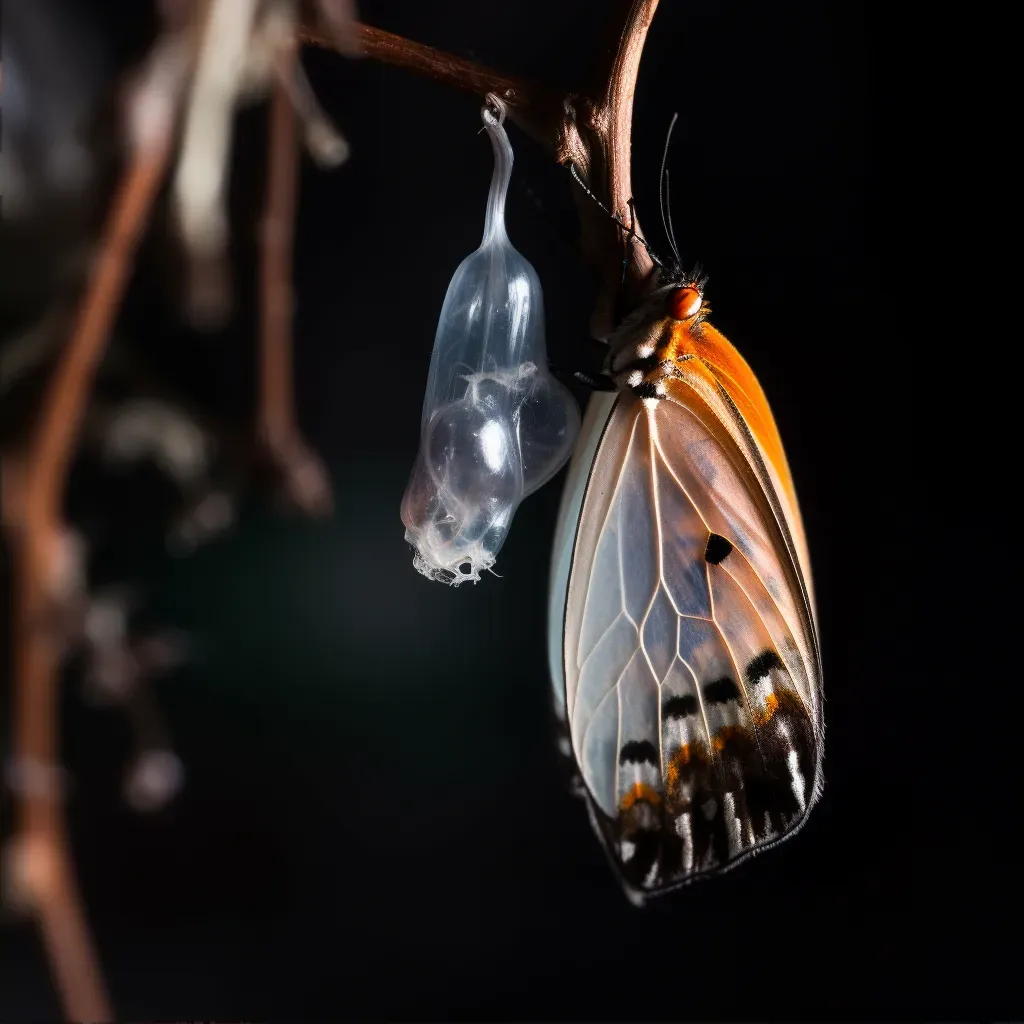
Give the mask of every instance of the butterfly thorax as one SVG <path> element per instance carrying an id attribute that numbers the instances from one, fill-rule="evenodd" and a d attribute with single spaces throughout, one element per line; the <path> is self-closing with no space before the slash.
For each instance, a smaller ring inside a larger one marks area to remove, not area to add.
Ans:
<path id="1" fill-rule="evenodd" d="M 692 285 L 684 286 L 673 285 L 656 290 L 638 309 L 619 326 L 609 339 L 610 353 L 608 371 L 619 388 L 646 399 L 659 399 L 667 395 L 667 381 L 681 376 L 681 364 L 697 356 L 696 341 L 700 328 L 710 310 L 699 289 Z"/>

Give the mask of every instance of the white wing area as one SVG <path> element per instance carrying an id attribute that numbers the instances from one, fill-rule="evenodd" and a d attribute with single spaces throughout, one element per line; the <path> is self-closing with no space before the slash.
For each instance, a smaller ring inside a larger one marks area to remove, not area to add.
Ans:
<path id="1" fill-rule="evenodd" d="M 618 392 L 593 392 L 588 402 L 578 442 L 572 457 L 564 486 L 554 537 L 549 592 L 549 616 L 548 637 L 549 671 L 554 693 L 556 711 L 561 718 L 565 718 L 565 680 L 563 666 L 563 638 L 565 615 L 565 602 L 577 526 L 591 468 L 607 422 L 618 396 Z"/>
<path id="2" fill-rule="evenodd" d="M 818 795 L 821 738 L 818 658 L 810 599 L 789 526 L 790 510 L 780 501 L 776 477 L 751 450 L 751 439 L 727 397 L 708 393 L 687 407 L 688 382 L 658 401 L 622 394 L 606 426 L 587 486 L 571 561 L 556 546 L 551 609 L 553 627 L 563 615 L 558 605 L 568 579 L 562 651 L 567 719 L 576 762 L 597 809 L 619 824 L 620 862 L 634 855 L 636 830 L 656 827 L 634 814 L 641 798 L 678 845 L 679 863 L 654 865 L 644 888 L 688 875 L 736 859 L 794 829 Z M 561 542 L 570 536 L 560 521 Z"/>

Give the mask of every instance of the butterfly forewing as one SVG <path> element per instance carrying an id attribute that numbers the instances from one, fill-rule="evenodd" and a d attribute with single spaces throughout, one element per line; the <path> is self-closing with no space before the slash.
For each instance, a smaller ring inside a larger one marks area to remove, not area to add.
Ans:
<path id="1" fill-rule="evenodd" d="M 631 894 L 642 897 L 724 869 L 785 837 L 800 825 L 819 792 L 822 737 L 819 664 L 805 541 L 795 494 L 771 414 L 754 377 L 725 339 L 705 325 L 666 321 L 657 353 L 657 387 L 633 371 L 610 413 L 589 416 L 591 437 L 603 428 L 585 490 L 571 560 L 556 548 L 569 570 L 553 571 L 552 624 L 562 626 L 565 711 L 571 748 L 591 804 L 592 815 Z M 582 491 L 577 470 L 576 496 L 563 502 L 562 535 Z M 556 615 L 561 595 L 565 595 L 564 618 Z M 651 346 L 645 339 L 640 356 L 648 357 Z"/>

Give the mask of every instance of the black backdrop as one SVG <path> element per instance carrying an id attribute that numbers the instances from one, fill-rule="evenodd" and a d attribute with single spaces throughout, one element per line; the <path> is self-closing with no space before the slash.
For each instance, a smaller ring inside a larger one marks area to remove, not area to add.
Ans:
<path id="1" fill-rule="evenodd" d="M 903 461 L 900 421 L 881 399 L 871 349 L 883 331 L 875 272 L 872 32 L 858 3 L 661 2 L 641 65 L 634 118 L 634 190 L 644 224 L 657 248 L 657 170 L 671 113 L 682 113 L 671 157 L 674 221 L 685 260 L 705 263 L 715 322 L 753 364 L 775 409 L 804 508 L 817 585 L 827 694 L 827 793 L 799 838 L 727 875 L 636 911 L 623 898 L 579 804 L 565 791 L 549 728 L 544 593 L 561 477 L 523 505 L 495 569 L 502 575 L 454 591 L 415 574 L 397 511 L 417 442 L 419 408 L 437 315 L 454 267 L 479 243 L 492 155 L 478 129 L 480 100 L 396 69 L 310 51 L 305 63 L 318 93 L 353 145 L 350 163 L 330 175 L 305 164 L 297 242 L 297 379 L 303 425 L 332 470 L 338 509 L 329 524 L 312 525 L 251 501 L 233 533 L 185 561 L 164 556 L 156 528 L 120 507 L 122 564 L 147 581 L 154 615 L 191 633 L 196 657 L 158 687 L 188 774 L 185 791 L 168 811 L 140 819 L 118 800 L 128 737 L 116 715 L 86 707 L 70 688 L 65 710 L 74 845 L 88 907 L 119 1014 L 133 1018 L 483 1017 L 637 1019 L 732 1015 L 778 1017 L 955 1012 L 1005 1001 L 1013 990 L 979 885 L 958 878 L 981 840 L 949 817 L 970 815 L 966 783 L 942 768 L 939 748 L 952 741 L 923 663 L 902 639 L 913 602 L 902 565 L 911 527 L 899 513 L 914 468 Z M 366 0 L 363 20 L 524 77 L 572 82 L 602 25 L 604 5 L 580 0 L 407 4 Z M 513 127 L 516 162 L 508 209 L 510 236 L 543 280 L 551 358 L 568 365 L 584 350 L 594 287 L 577 259 L 569 180 Z M 160 302 L 144 265 L 121 324 L 170 379 L 199 402 L 242 418 L 250 414 L 254 377 L 251 311 L 214 341 L 185 332 Z M 0 1018 L 56 1014 L 41 949 L 28 926 L 12 924 L 0 933 Z M 242 116 L 234 175 L 242 299 L 255 298 L 252 221 L 262 184 L 263 109 Z M 115 65 L 144 41 L 147 21 L 130 5 L 91 5 Z"/>

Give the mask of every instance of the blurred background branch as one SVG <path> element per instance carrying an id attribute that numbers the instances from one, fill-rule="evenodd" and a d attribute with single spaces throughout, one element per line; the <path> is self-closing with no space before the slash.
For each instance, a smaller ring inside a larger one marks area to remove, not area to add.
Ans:
<path id="1" fill-rule="evenodd" d="M 59 687 L 62 665 L 74 652 L 87 652 L 86 680 L 94 699 L 124 707 L 137 744 L 125 784 L 125 798 L 140 811 L 162 806 L 181 785 L 182 769 L 147 680 L 181 658 L 181 646 L 165 636 L 131 637 L 128 623 L 129 597 L 90 585 L 85 542 L 64 515 L 68 475 L 81 439 L 98 428 L 105 457 L 116 461 L 152 455 L 191 497 L 168 539 L 190 548 L 232 521 L 232 497 L 206 482 L 214 440 L 193 415 L 161 400 L 132 398 L 110 413 L 92 394 L 139 251 L 172 165 L 176 238 L 186 266 L 183 306 L 190 323 L 209 332 L 227 321 L 233 306 L 226 198 L 233 122 L 241 103 L 271 94 L 267 155 L 268 175 L 260 241 L 259 375 L 253 460 L 266 466 L 288 501 L 309 515 L 326 515 L 333 506 L 327 473 L 298 430 L 292 371 L 292 269 L 299 135 L 318 164 L 335 167 L 348 157 L 348 144 L 322 111 L 295 53 L 298 40 L 395 64 L 479 95 L 494 91 L 506 101 L 510 116 L 560 164 L 573 167 L 610 209 L 624 220 L 631 200 L 629 165 L 632 96 L 644 38 L 658 0 L 633 0 L 619 13 L 616 45 L 597 88 L 562 95 L 354 21 L 354 9 L 344 0 L 319 0 L 314 19 L 300 20 L 297 0 L 160 0 L 158 40 L 125 86 L 116 144 L 125 157 L 96 243 L 87 240 L 58 285 L 39 289 L 49 300 L 5 339 L 0 394 L 21 396 L 25 379 L 39 380 L 27 405 L 30 428 L 4 433 L 2 520 L 12 566 L 13 752 L 6 779 L 15 801 L 14 834 L 4 850 L 4 889 L 7 902 L 35 917 L 67 1019 L 108 1020 L 114 1015 L 83 907 L 64 818 L 64 786 L 59 754 Z M 598 336 L 608 332 L 624 304 L 637 299 L 653 269 L 645 251 L 629 242 L 601 208 L 575 186 L 585 257 L 598 269 L 604 284 L 591 327 Z M 43 19 L 15 24 L 13 62 L 6 36 L 2 76 L 6 129 L 29 125 L 20 62 L 55 29 Z M 77 126 L 55 135 L 47 155 L 58 179 L 74 182 L 74 194 L 84 194 L 102 162 L 79 142 Z M 33 193 L 30 146 L 4 150 L 5 202 L 25 221 L 46 200 Z M 65 94 L 76 92 L 72 67 Z M 90 234 L 78 224 L 77 245 Z M 55 107 L 65 119 L 77 110 Z"/>

